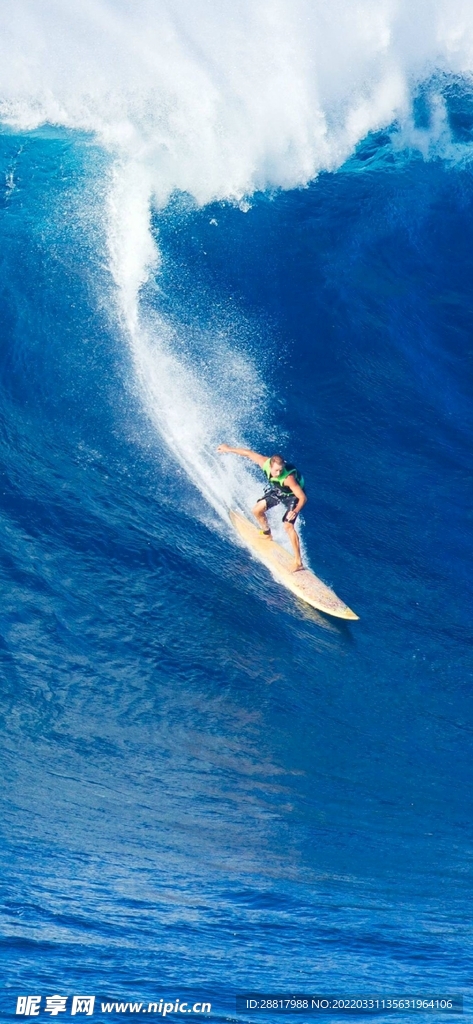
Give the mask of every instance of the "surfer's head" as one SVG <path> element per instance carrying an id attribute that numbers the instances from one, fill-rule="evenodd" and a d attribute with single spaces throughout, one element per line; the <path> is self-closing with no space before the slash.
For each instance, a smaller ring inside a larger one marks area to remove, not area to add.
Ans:
<path id="1" fill-rule="evenodd" d="M 281 473 L 285 466 L 285 462 L 281 455 L 275 453 L 270 460 L 270 471 L 272 476 L 277 476 Z"/>

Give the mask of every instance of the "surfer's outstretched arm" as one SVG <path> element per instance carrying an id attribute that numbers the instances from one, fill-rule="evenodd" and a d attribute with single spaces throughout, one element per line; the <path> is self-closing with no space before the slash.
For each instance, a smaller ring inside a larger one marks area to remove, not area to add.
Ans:
<path id="1" fill-rule="evenodd" d="M 232 453 L 249 459 L 262 468 L 267 460 L 267 456 L 262 455 L 249 449 L 229 446 L 230 445 L 222 444 L 217 447 L 217 452 L 222 453 Z"/>

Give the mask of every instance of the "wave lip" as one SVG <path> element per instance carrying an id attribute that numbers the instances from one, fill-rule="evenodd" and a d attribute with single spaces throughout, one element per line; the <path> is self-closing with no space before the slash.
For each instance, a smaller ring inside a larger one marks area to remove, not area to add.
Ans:
<path id="1" fill-rule="evenodd" d="M 473 66 L 473 8 L 462 2 L 362 2 L 356 5 L 307 0 L 229 4 L 196 2 L 191 9 L 180 0 L 165 4 L 139 0 L 130 8 L 108 1 L 68 4 L 66 9 L 50 2 L 6 0 L 3 7 L 5 29 L 0 44 L 0 117 L 17 127 L 30 128 L 46 122 L 95 132 L 107 147 L 139 166 L 149 177 L 149 190 L 162 205 L 176 189 L 189 194 L 200 204 L 223 198 L 239 199 L 259 188 L 303 186 L 321 170 L 338 168 L 367 134 L 397 121 L 407 123 L 417 87 L 436 73 L 471 77 Z"/>

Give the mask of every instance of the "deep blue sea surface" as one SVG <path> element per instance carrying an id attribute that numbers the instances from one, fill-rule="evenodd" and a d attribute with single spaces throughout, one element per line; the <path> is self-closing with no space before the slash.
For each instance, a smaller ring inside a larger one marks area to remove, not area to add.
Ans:
<path id="1" fill-rule="evenodd" d="M 152 201 L 151 236 L 160 256 L 146 273 L 133 271 L 134 237 L 119 231 L 136 298 L 127 300 L 110 230 L 114 159 L 93 132 L 64 127 L 7 128 L 0 137 L 0 483 L 2 839 L 2 1021 L 14 1019 L 17 996 L 40 993 L 43 1001 L 55 993 L 71 998 L 75 994 L 96 994 L 95 1020 L 118 1019 L 98 1010 L 102 1000 L 203 999 L 212 1003 L 211 1020 L 261 1020 L 235 1012 L 236 992 L 461 993 L 472 1019 L 472 768 L 473 166 L 468 160 L 421 153 L 390 131 L 370 131 L 337 170 L 323 170 L 303 188 L 257 188 L 243 201 L 220 199 L 200 203 L 177 185 L 165 202 Z M 284 453 L 305 475 L 309 500 L 300 531 L 308 563 L 361 617 L 353 625 L 318 615 L 287 594 L 238 542 L 226 518 L 230 504 L 247 509 L 263 488 L 255 468 L 214 451 L 220 441 Z M 451 144 L 469 150 L 472 122 L 470 97 L 456 85 L 449 106 Z M 389 1020 L 440 1019 L 401 1013 Z"/>

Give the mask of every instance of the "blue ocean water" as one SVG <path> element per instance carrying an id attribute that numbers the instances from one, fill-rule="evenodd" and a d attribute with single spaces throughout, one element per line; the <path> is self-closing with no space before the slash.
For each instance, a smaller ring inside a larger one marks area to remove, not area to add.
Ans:
<path id="1" fill-rule="evenodd" d="M 1 326 L 0 385 L 0 516 L 2 717 L 2 1020 L 13 1019 L 18 995 L 95 993 L 97 1020 L 101 1000 L 205 999 L 212 1003 L 212 1020 L 256 1020 L 235 1011 L 236 992 L 463 993 L 468 1018 L 471 1004 L 472 583 L 471 570 L 473 175 L 469 158 L 473 120 L 468 86 L 453 79 L 445 93 L 450 148 L 424 154 L 394 125 L 368 132 L 336 169 L 323 169 L 303 187 L 258 187 L 243 197 L 195 199 L 184 185 L 151 202 L 150 240 L 132 232 L 125 202 L 142 186 L 136 166 L 117 188 L 114 157 L 95 132 L 62 124 L 5 128 L 0 138 Z M 288 596 L 234 539 L 225 511 L 235 501 L 245 509 L 262 489 L 256 472 L 214 452 L 219 441 L 281 451 L 303 470 L 309 496 L 301 533 L 308 563 L 361 617 L 350 625 L 316 614 Z M 429 129 L 428 102 L 419 93 L 412 132 Z M 148 244 L 148 256 L 135 266 L 134 253 Z"/>

